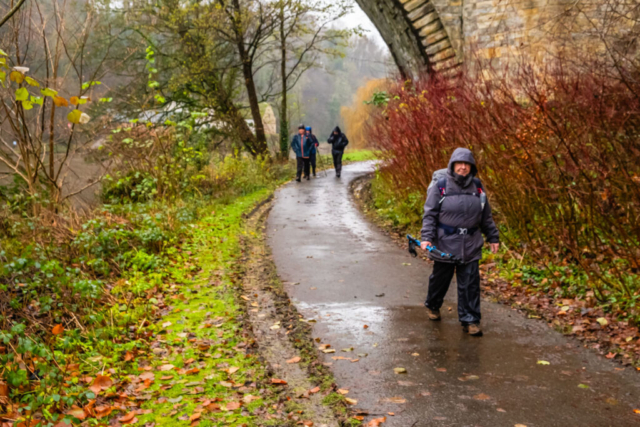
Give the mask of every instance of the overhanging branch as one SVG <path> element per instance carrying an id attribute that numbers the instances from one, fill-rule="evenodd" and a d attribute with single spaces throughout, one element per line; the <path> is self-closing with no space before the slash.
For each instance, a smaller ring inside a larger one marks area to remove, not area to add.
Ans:
<path id="1" fill-rule="evenodd" d="M 25 2 L 27 0 L 19 0 L 17 4 L 0 20 L 0 27 L 1 27 L 16 13 Z"/>

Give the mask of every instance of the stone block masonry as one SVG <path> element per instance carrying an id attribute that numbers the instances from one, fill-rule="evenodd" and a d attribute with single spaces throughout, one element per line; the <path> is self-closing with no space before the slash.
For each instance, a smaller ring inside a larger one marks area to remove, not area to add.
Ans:
<path id="1" fill-rule="evenodd" d="M 434 71 L 454 70 L 462 64 L 478 59 L 489 60 L 493 66 L 500 67 L 522 58 L 528 58 L 543 63 L 561 53 L 584 57 L 601 54 L 605 50 L 602 41 L 603 28 L 607 27 L 607 36 L 622 40 L 634 30 L 640 17 L 628 15 L 635 3 L 622 0 L 356 0 L 378 29 L 388 45 L 401 72 L 408 77 L 421 70 Z"/>

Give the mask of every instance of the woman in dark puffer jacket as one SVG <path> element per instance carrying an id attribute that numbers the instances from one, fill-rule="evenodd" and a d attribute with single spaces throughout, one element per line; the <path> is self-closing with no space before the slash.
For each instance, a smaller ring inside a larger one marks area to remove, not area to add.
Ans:
<path id="1" fill-rule="evenodd" d="M 480 182 L 476 177 L 477 169 L 475 160 L 470 150 L 463 148 L 457 148 L 450 159 L 447 175 L 433 191 L 429 191 L 424 208 L 422 235 L 422 248 L 435 245 L 441 251 L 452 254 L 461 262 L 455 263 L 450 260 L 445 260 L 430 252 L 430 256 L 435 262 L 429 281 L 428 295 L 425 303 L 430 320 L 440 320 L 440 309 L 455 272 L 458 289 L 458 317 L 463 327 L 470 335 L 481 336 L 480 289 L 479 262 L 484 244 L 483 233 L 495 254 L 499 249 L 499 232 L 492 217 L 491 207 L 483 194 L 484 190 Z"/>

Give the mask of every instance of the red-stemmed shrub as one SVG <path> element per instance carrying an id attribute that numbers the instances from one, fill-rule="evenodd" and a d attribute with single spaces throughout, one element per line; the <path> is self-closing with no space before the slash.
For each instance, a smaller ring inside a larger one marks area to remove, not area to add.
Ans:
<path id="1" fill-rule="evenodd" d="M 370 137 L 382 151 L 384 162 L 380 172 L 403 194 L 426 192 L 433 171 L 445 167 L 455 147 L 467 147 L 473 151 L 479 164 L 480 175 L 498 212 L 501 225 L 512 242 L 524 245 L 541 259 L 559 259 L 576 265 L 590 276 L 597 297 L 603 298 L 603 289 L 617 289 L 631 298 L 638 292 L 633 283 L 640 266 L 640 85 L 630 72 L 613 77 L 596 66 L 569 69 L 560 62 L 542 69 L 524 65 L 500 73 L 487 67 L 481 72 L 466 72 L 455 78 L 425 77 L 412 81 L 398 81 L 390 88 L 388 105 L 378 110 L 379 117 L 369 129 Z"/>

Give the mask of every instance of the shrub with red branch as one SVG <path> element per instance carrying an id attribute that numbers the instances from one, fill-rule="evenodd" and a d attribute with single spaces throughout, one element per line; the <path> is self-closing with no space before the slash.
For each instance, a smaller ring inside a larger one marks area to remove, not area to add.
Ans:
<path id="1" fill-rule="evenodd" d="M 455 147 L 468 147 L 473 151 L 479 164 L 480 175 L 496 208 L 501 224 L 512 244 L 525 245 L 541 259 L 560 258 L 577 266 L 589 275 L 597 297 L 604 300 L 607 289 L 621 292 L 634 301 L 637 290 L 635 278 L 640 267 L 640 98 L 640 83 L 635 79 L 619 77 L 633 75 L 627 72 L 612 76 L 594 65 L 589 68 L 568 68 L 559 62 L 544 69 L 525 66 L 503 72 L 485 69 L 482 73 L 466 72 L 454 80 L 427 76 L 415 81 L 396 82 L 390 89 L 389 102 L 369 129 L 369 137 L 382 150 L 384 162 L 380 172 L 402 193 L 426 192 L 433 171 L 445 167 Z"/>

